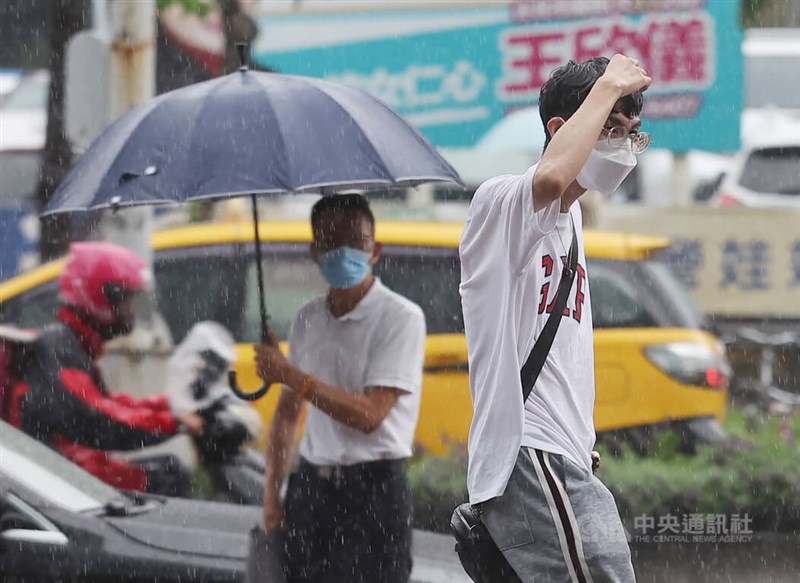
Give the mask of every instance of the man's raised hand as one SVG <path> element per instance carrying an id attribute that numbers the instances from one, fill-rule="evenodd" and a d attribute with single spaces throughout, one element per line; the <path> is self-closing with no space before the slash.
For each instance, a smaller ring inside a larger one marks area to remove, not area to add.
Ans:
<path id="1" fill-rule="evenodd" d="M 617 53 L 610 61 L 602 78 L 611 83 L 620 90 L 623 97 L 637 91 L 643 92 L 647 90 L 652 83 L 652 79 L 641 65 L 638 60 Z"/>

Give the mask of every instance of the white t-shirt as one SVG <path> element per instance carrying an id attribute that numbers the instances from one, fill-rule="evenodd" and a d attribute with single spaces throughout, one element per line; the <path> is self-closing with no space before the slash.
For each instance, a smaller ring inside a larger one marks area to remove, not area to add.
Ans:
<path id="1" fill-rule="evenodd" d="M 318 297 L 302 307 L 295 318 L 290 335 L 289 361 L 302 370 L 335 387 L 360 394 L 369 386 L 393 387 L 404 391 L 381 425 L 370 434 L 346 426 L 310 405 L 299 454 L 311 463 L 319 465 L 348 465 L 371 461 L 410 457 L 419 412 L 426 332 L 424 315 L 419 306 L 387 288 L 376 278 L 372 287 L 352 311 L 337 319 L 329 312 L 326 297 Z"/>
<path id="2" fill-rule="evenodd" d="M 481 185 L 472 200 L 460 245 L 461 279 L 460 289 L 468 349 L 470 381 L 474 412 L 469 438 L 468 487 L 472 504 L 503 494 L 521 445 L 563 455 L 584 468 L 591 469 L 590 452 L 595 440 L 593 419 L 594 387 L 592 320 L 579 204 L 573 204 L 568 214 L 559 212 L 560 200 L 534 213 L 532 188 L 535 165 L 523 175 L 506 175 L 493 178 Z M 579 241 L 578 269 L 567 302 L 568 316 L 563 316 L 545 365 L 523 410 L 520 370 L 550 315 L 546 308 L 553 302 L 572 239 L 571 215 Z"/>

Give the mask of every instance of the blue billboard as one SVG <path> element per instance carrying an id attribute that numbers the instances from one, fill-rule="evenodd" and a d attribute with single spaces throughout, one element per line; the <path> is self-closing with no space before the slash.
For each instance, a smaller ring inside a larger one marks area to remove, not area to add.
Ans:
<path id="1" fill-rule="evenodd" d="M 259 17 L 259 37 L 253 49 L 255 61 L 283 72 L 335 79 L 369 91 L 403 114 L 438 147 L 471 147 L 508 113 L 537 102 L 539 90 L 553 69 L 564 62 L 620 52 L 639 59 L 655 79 L 646 95 L 644 128 L 655 136 L 655 146 L 679 152 L 694 149 L 729 152 L 739 147 L 739 120 L 743 99 L 742 32 L 738 22 L 739 0 L 596 0 L 588 3 L 565 0 L 515 0 L 504 4 L 486 3 L 448 8 L 434 2 L 429 9 L 412 2 L 407 9 L 315 13 L 265 14 Z"/>

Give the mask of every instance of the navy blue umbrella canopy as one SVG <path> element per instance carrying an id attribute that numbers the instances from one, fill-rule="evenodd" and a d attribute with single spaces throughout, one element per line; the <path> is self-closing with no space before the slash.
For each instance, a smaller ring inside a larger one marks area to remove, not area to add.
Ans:
<path id="1" fill-rule="evenodd" d="M 379 100 L 359 90 L 324 80 L 251 71 L 244 67 L 233 74 L 166 93 L 137 106 L 113 123 L 83 154 L 52 197 L 43 215 L 140 205 L 170 204 L 250 195 L 255 219 L 258 215 L 256 206 L 258 194 L 302 193 L 332 194 L 342 190 L 411 186 L 427 182 L 446 181 L 461 183 L 457 173 L 414 128 Z M 258 220 L 254 220 L 260 307 L 264 342 L 268 341 Z M 234 393 L 246 400 L 257 400 L 269 390 L 267 385 L 250 394 L 242 391 L 236 384 L 234 371 L 229 382 Z"/>
<path id="2" fill-rule="evenodd" d="M 79 211 L 144 204 L 165 204 L 257 194 L 297 192 L 327 194 L 347 189 L 409 186 L 432 181 L 461 182 L 456 172 L 415 129 L 382 102 L 363 92 L 331 81 L 243 70 L 233 74 L 166 93 L 135 107 L 108 128 L 79 160 L 52 198 L 43 214 Z"/>

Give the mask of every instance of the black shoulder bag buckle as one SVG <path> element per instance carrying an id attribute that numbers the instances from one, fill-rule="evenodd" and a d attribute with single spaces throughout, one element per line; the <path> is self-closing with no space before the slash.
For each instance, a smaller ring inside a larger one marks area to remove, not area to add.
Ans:
<path id="1" fill-rule="evenodd" d="M 496 545 L 482 521 L 480 505 L 474 506 L 468 502 L 460 505 L 455 509 L 451 518 L 451 527 L 456 539 L 455 550 L 466 573 L 476 583 L 519 582 L 521 581 Z M 573 234 L 572 243 L 566 261 L 566 267 L 562 273 L 553 310 L 520 372 L 524 405 L 528 398 L 548 356 L 566 306 L 568 296 L 574 280 L 579 252 L 576 230 L 573 223 L 572 228 Z"/>

